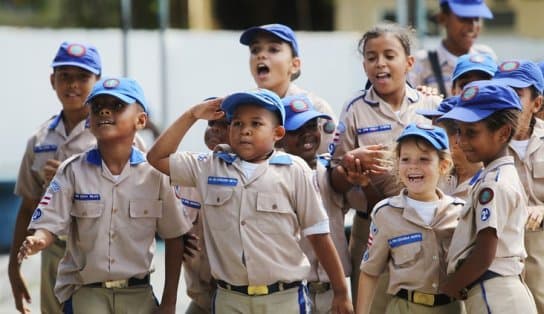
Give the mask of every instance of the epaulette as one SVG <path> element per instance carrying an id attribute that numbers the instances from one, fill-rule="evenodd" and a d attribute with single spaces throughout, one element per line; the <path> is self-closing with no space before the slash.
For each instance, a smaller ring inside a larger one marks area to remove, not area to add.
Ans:
<path id="1" fill-rule="evenodd" d="M 350 101 L 346 107 L 346 112 L 350 110 L 350 108 L 353 104 L 359 100 L 363 99 L 367 92 L 366 90 L 361 90 L 362 94 L 359 95 L 355 97 Z"/>
<path id="2" fill-rule="evenodd" d="M 331 157 L 329 153 L 325 153 L 317 156 L 317 159 L 325 168 L 329 168 L 331 164 Z"/>
<path id="3" fill-rule="evenodd" d="M 466 201 L 460 198 L 456 197 L 454 197 L 453 200 L 452 204 L 457 205 L 465 205 Z"/>
<path id="4" fill-rule="evenodd" d="M 380 201 L 375 205 L 371 214 L 373 218 L 376 214 L 377 214 L 380 209 L 384 207 L 389 205 L 389 198 L 387 198 Z"/>
<path id="5" fill-rule="evenodd" d="M 67 166 L 78 159 L 82 157 L 85 153 L 86 152 L 82 152 L 71 156 L 69 157 L 61 163 L 57 171 L 57 173 L 63 173 Z"/>

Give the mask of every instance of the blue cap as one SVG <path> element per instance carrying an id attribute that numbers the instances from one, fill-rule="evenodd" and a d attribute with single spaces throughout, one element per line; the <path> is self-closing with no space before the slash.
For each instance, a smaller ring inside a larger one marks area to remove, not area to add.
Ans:
<path id="1" fill-rule="evenodd" d="M 458 57 L 456 65 L 454 69 L 452 77 L 452 81 L 454 81 L 462 75 L 468 72 L 473 71 L 480 71 L 490 75 L 492 77 L 494 76 L 497 70 L 497 65 L 491 56 L 487 54 L 476 53 L 474 54 L 465 54 L 459 57 Z"/>
<path id="2" fill-rule="evenodd" d="M 142 89 L 138 83 L 135 80 L 123 77 L 119 77 L 117 78 L 106 78 L 102 79 L 95 84 L 90 94 L 86 99 L 86 103 L 89 103 L 95 97 L 99 95 L 110 95 L 115 97 L 128 104 L 136 102 L 141 105 L 145 112 L 149 112 L 148 108 L 149 108 Z"/>
<path id="3" fill-rule="evenodd" d="M 61 66 L 74 66 L 79 67 L 98 75 L 101 73 L 101 61 L 100 56 L 95 46 L 79 43 L 63 42 L 59 48 L 51 66 L 54 68 Z"/>
<path id="4" fill-rule="evenodd" d="M 258 105 L 272 112 L 278 111 L 281 116 L 281 124 L 285 125 L 285 111 L 281 100 L 278 95 L 271 91 L 263 88 L 259 88 L 253 90 L 245 91 L 232 94 L 226 97 L 221 104 L 221 108 L 225 113 L 228 121 L 230 121 L 235 110 L 239 105 L 248 104 Z"/>
<path id="5" fill-rule="evenodd" d="M 509 61 L 505 61 L 500 64 L 496 73 L 493 79 L 498 82 L 516 88 L 524 88 L 534 86 L 541 94 L 544 89 L 544 77 L 538 65 L 532 61 L 522 60 L 511 60 Z"/>
<path id="6" fill-rule="evenodd" d="M 457 105 L 451 110 L 438 119 L 438 121 L 445 119 L 452 119 L 470 123 L 477 122 L 486 118 L 497 111 L 507 109 L 516 109 L 521 111 L 522 107 L 518 96 L 512 88 L 498 83 L 493 80 L 485 80 L 481 81 L 475 81 L 466 85 L 461 94 Z"/>
<path id="7" fill-rule="evenodd" d="M 298 42 L 297 41 L 293 30 L 289 27 L 285 25 L 281 24 L 268 24 L 266 25 L 256 26 L 246 29 L 242 34 L 240 38 L 240 43 L 249 46 L 257 33 L 262 32 L 270 33 L 271 34 L 290 44 L 294 52 L 295 56 L 299 56 Z"/>
<path id="8" fill-rule="evenodd" d="M 309 98 L 304 95 L 300 94 L 296 95 L 287 96 L 282 99 L 283 106 L 285 110 L 286 115 L 285 122 L 285 129 L 288 131 L 294 131 L 300 128 L 306 123 L 311 120 L 315 118 L 320 118 L 333 119 L 328 115 L 320 112 L 316 110 Z"/>
<path id="9" fill-rule="evenodd" d="M 437 108 L 433 110 L 429 109 L 419 109 L 415 111 L 418 114 L 422 115 L 426 117 L 434 117 L 441 116 L 450 111 L 456 105 L 459 100 L 459 96 L 452 96 L 442 100 L 442 101 Z"/>
<path id="10" fill-rule="evenodd" d="M 540 62 L 539 61 L 538 65 L 544 77 L 544 61 Z"/>
<path id="11" fill-rule="evenodd" d="M 455 15 L 462 17 L 479 17 L 489 19 L 493 18 L 493 15 L 489 8 L 485 3 L 484 0 L 440 0 L 440 4 L 447 3 Z"/>
<path id="12" fill-rule="evenodd" d="M 399 142 L 404 138 L 410 136 L 420 137 L 424 139 L 429 142 L 432 146 L 438 150 L 444 150 L 449 148 L 449 144 L 448 137 L 444 129 L 440 127 L 428 124 L 420 124 L 412 123 L 407 125 L 397 139 L 397 142 Z"/>

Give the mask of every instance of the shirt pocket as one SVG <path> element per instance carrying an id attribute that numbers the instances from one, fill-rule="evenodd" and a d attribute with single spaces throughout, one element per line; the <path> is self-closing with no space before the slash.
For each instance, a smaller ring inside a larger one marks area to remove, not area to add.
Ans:
<path id="1" fill-rule="evenodd" d="M 35 152 L 34 159 L 34 160 L 31 167 L 32 171 L 38 173 L 41 178 L 44 179 L 43 172 L 43 168 L 46 164 L 47 161 L 51 159 L 56 159 L 56 151 L 45 151 L 41 152 Z"/>
<path id="2" fill-rule="evenodd" d="M 296 217 L 293 209 L 288 199 L 284 196 L 280 194 L 267 193 L 263 192 L 258 192 L 257 197 L 256 220 L 260 230 L 264 233 L 273 234 L 293 234 L 295 230 Z"/>
<path id="3" fill-rule="evenodd" d="M 81 235 L 94 235 L 99 230 L 100 218 L 103 214 L 105 205 L 101 202 L 89 201 L 75 201 L 70 215 L 75 218 L 77 227 L 73 235 L 78 244 L 82 247 L 83 251 L 89 251 L 94 246 L 95 240 L 95 236 L 82 237 Z"/>
<path id="4" fill-rule="evenodd" d="M 239 216 L 238 211 L 233 208 L 231 199 L 233 198 L 234 193 L 234 189 L 209 189 L 204 202 L 206 206 L 204 214 L 205 218 L 205 223 L 207 223 L 212 230 L 225 230 L 234 225 L 238 225 Z"/>
<path id="5" fill-rule="evenodd" d="M 538 200 L 544 203 L 544 161 L 533 161 L 532 179 L 531 186 L 535 195 Z"/>
<path id="6" fill-rule="evenodd" d="M 155 232 L 157 225 L 157 220 L 161 218 L 163 209 L 162 206 L 162 200 L 129 200 L 129 215 L 131 219 L 131 224 L 137 229 L 144 231 L 150 231 Z"/>
<path id="7" fill-rule="evenodd" d="M 407 244 L 391 249 L 391 253 L 394 266 L 398 268 L 404 268 L 412 266 L 415 264 L 420 256 L 421 250 L 421 242 L 417 242 L 413 243 Z"/>

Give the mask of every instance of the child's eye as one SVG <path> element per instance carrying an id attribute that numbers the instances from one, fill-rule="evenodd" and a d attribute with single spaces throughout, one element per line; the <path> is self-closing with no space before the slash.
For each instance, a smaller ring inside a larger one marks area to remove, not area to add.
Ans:
<path id="1" fill-rule="evenodd" d="M 233 121 L 232 124 L 232 126 L 237 127 L 241 126 L 241 122 L 239 121 Z"/>
<path id="2" fill-rule="evenodd" d="M 253 54 L 258 54 L 260 52 L 260 48 L 258 47 L 252 46 L 254 47 L 250 47 L 250 53 Z"/>
<path id="3" fill-rule="evenodd" d="M 276 53 L 280 51 L 281 49 L 275 46 L 271 46 L 268 50 L 270 51 L 268 52 L 275 53 Z"/>
<path id="4" fill-rule="evenodd" d="M 252 121 L 252 125 L 255 127 L 258 127 L 262 125 L 262 123 L 258 121 L 254 121 L 253 123 Z"/>

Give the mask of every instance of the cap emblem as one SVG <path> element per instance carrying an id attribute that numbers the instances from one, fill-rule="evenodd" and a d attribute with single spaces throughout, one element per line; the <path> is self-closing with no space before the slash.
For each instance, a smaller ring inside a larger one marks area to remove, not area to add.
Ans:
<path id="1" fill-rule="evenodd" d="M 477 86 L 472 86 L 467 88 L 462 92 L 461 96 L 461 100 L 466 101 L 473 99 L 478 94 L 478 90 L 479 90 Z"/>
<path id="2" fill-rule="evenodd" d="M 432 125 L 428 124 L 417 123 L 419 124 L 416 124 L 417 128 L 424 130 L 433 130 L 436 128 Z"/>
<path id="3" fill-rule="evenodd" d="M 519 68 L 520 67 L 520 63 L 517 61 L 506 61 L 502 63 L 499 68 L 501 72 L 508 72 L 513 71 Z"/>
<path id="4" fill-rule="evenodd" d="M 117 79 L 108 79 L 103 82 L 103 87 L 108 89 L 112 89 L 117 87 L 120 83 L 121 82 Z"/>
<path id="5" fill-rule="evenodd" d="M 309 108 L 308 104 L 304 101 L 299 99 L 294 99 L 290 104 L 291 110 L 298 113 L 307 111 Z"/>
<path id="6" fill-rule="evenodd" d="M 485 60 L 484 56 L 480 55 L 474 55 L 470 57 L 469 60 L 474 63 L 483 63 Z"/>
<path id="7" fill-rule="evenodd" d="M 86 54 L 86 49 L 83 45 L 79 44 L 72 44 L 67 47 L 67 51 L 69 55 L 76 57 L 80 57 Z"/>

